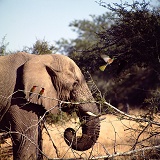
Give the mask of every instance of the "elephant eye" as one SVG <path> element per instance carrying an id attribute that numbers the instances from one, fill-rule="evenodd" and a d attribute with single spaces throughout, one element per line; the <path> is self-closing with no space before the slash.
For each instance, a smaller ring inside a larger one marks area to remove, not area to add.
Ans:
<path id="1" fill-rule="evenodd" d="M 77 79 L 73 84 L 73 88 L 75 89 L 78 85 L 79 83 Z"/>

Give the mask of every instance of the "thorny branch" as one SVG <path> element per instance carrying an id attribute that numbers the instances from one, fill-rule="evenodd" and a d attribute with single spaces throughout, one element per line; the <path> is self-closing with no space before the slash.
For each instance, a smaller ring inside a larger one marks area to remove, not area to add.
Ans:
<path id="1" fill-rule="evenodd" d="M 44 99 L 45 98 L 58 101 L 60 105 L 61 104 L 65 104 L 76 105 L 88 103 L 95 103 L 99 104 L 106 105 L 115 110 L 115 111 L 123 116 L 127 117 L 130 120 L 141 122 L 148 122 L 148 123 L 160 126 L 160 123 L 155 121 L 150 120 L 150 119 L 138 117 L 130 115 L 118 109 L 109 103 L 105 101 L 86 101 L 74 102 L 70 102 L 61 100 L 54 98 L 48 97 L 41 95 Z M 55 109 L 55 106 L 46 111 L 47 113 L 50 112 L 54 107 Z M 17 93 L 19 91 L 24 92 L 23 90 L 19 90 L 13 93 L 13 94 Z M 103 114 L 99 113 L 101 114 L 97 115 L 99 117 Z M 29 92 L 31 91 L 27 91 L 25 92 Z M 39 94 L 35 93 L 33 94 L 37 94 L 37 95 Z"/>
<path id="2" fill-rule="evenodd" d="M 102 101 L 90 101 L 84 102 L 86 101 L 76 102 L 72 102 L 64 101 L 54 98 L 48 97 L 44 97 L 46 96 L 41 95 L 42 97 L 47 99 L 56 100 L 59 102 L 58 106 L 61 107 L 61 104 L 66 104 L 75 105 L 87 103 L 96 103 L 100 105 L 106 105 L 113 109 L 115 111 L 119 114 L 123 116 L 125 119 L 134 121 L 139 122 L 146 122 L 148 123 L 141 131 L 137 137 L 136 141 L 135 142 L 130 151 L 121 153 L 116 153 L 116 148 L 114 148 L 115 154 L 109 154 L 108 152 L 106 156 L 93 157 L 89 159 L 102 159 L 107 158 L 107 159 L 119 156 L 125 156 L 133 154 L 139 152 L 148 151 L 146 150 L 160 149 L 160 145 L 148 147 L 145 147 L 141 149 L 135 149 L 135 148 L 138 143 L 143 141 L 144 139 L 140 141 L 139 142 L 139 138 L 144 131 L 150 126 L 153 124 L 153 125 L 160 126 L 160 123 L 156 121 L 151 120 L 147 118 L 143 118 L 127 114 L 122 111 L 121 111 L 109 103 L 104 100 Z M 59 157 L 59 153 L 57 148 L 55 144 L 48 131 L 48 130 L 44 124 L 45 130 L 46 128 L 47 133 L 50 138 L 52 142 L 52 144 L 56 151 L 57 157 Z M 34 124 L 34 126 L 37 125 L 43 120 L 46 114 L 56 107 L 57 106 L 53 106 L 53 107 L 46 111 L 42 117 L 41 116 L 37 124 Z M 24 92 L 23 90 L 18 90 L 8 97 L 5 97 L 8 99 L 12 97 L 13 95 L 14 94 L 18 92 Z M 26 138 L 27 138 L 26 135 L 22 135 L 24 134 L 17 132 L 13 132 L 19 134 L 20 134 Z M 28 138 L 29 141 L 35 145 L 36 145 L 32 140 Z M 40 151 L 47 159 L 47 156 L 40 150 Z M 100 114 L 96 116 L 98 117 L 102 116 L 101 112 Z M 115 144 L 116 142 L 116 131 L 115 133 Z M 37 94 L 38 96 L 38 93 L 34 93 L 32 94 Z M 13 133 L 11 130 L 9 133 Z M 149 138 L 153 136 L 152 134 Z M 31 91 L 27 91 L 25 92 L 30 92 Z M 33 127 L 33 126 L 30 126 L 30 128 Z M 88 156 L 91 157 L 91 156 L 92 155 Z M 29 103 L 31 102 L 26 102 Z M 156 135 L 155 133 L 154 135 Z"/>
<path id="3" fill-rule="evenodd" d="M 160 149 L 160 145 L 156 145 L 158 146 L 147 147 L 140 149 L 130 151 L 126 152 L 113 154 L 109 155 L 105 156 L 107 155 L 103 156 L 99 156 L 92 158 L 87 159 L 89 160 L 93 160 L 102 159 L 106 159 L 106 160 L 114 158 L 120 156 L 127 156 L 138 153 L 138 152 L 142 152 L 155 149 Z M 75 158 L 65 158 L 65 160 L 75 160 Z M 60 158 L 52 158 L 54 159 L 49 159 L 52 160 L 60 160 Z M 77 159 L 79 159 L 78 157 Z"/>
<path id="4" fill-rule="evenodd" d="M 139 138 L 150 125 L 150 123 L 148 123 L 138 135 L 136 139 L 135 143 L 132 147 L 131 150 L 134 150 L 135 149 L 138 142 Z"/>
<path id="5" fill-rule="evenodd" d="M 147 151 L 149 150 L 160 149 L 160 145 L 156 145 L 158 146 L 147 147 L 140 149 L 138 149 L 126 152 L 120 153 L 112 154 L 108 156 L 101 156 L 93 158 L 92 159 L 92 160 L 96 159 L 94 160 L 100 159 L 104 159 L 105 158 L 109 159 L 114 158 L 120 156 L 127 156 L 133 154 L 137 154 L 135 153 Z"/>
<path id="6" fill-rule="evenodd" d="M 95 103 L 109 106 L 111 108 L 115 110 L 113 111 L 115 111 L 123 116 L 127 117 L 130 120 L 141 122 L 148 122 L 148 123 L 160 126 L 160 123 L 155 121 L 149 120 L 151 119 L 144 118 L 133 116 L 123 112 L 104 100 L 102 101 L 88 101 L 72 102 L 60 100 L 56 98 L 48 97 L 41 95 L 41 97 L 48 99 L 55 100 L 59 102 L 59 104 L 65 104 L 76 105 L 88 103 Z M 19 92 L 24 92 L 28 93 L 26 92 L 30 93 L 30 91 L 18 90 L 16 91 L 11 95 L 9 97 L 5 97 L 8 99 L 16 93 Z M 55 106 L 51 108 L 45 112 L 44 116 L 43 117 L 42 115 L 42 120 L 46 114 L 52 110 L 52 109 L 56 107 L 57 106 Z M 99 117 L 103 114 L 99 113 L 101 114 L 97 115 Z M 37 93 L 32 93 L 38 95 L 40 94 Z"/>
<path id="7" fill-rule="evenodd" d="M 113 124 L 111 123 L 112 126 L 114 130 L 115 135 L 114 142 L 114 153 L 116 153 L 116 140 L 117 138 L 116 137 L 117 133 Z"/>
<path id="8" fill-rule="evenodd" d="M 48 159 L 47 155 L 41 150 L 39 148 L 37 145 L 38 144 L 36 144 L 29 138 L 24 134 L 19 132 L 11 131 L 9 131 L 8 134 L 19 134 L 24 137 L 28 140 L 34 145 L 35 145 L 37 149 L 41 152 L 42 155 L 43 153 L 43 157 L 44 156 Z"/>
<path id="9" fill-rule="evenodd" d="M 129 119 L 127 120 L 132 120 L 138 122 L 147 122 L 151 124 L 153 124 L 159 126 L 160 126 L 160 123 L 155 121 L 149 120 L 151 119 L 144 118 L 133 116 L 123 112 L 124 111 L 121 111 L 109 103 L 105 101 L 104 104 L 108 105 L 110 107 L 123 116 L 127 117 Z"/>
<path id="10" fill-rule="evenodd" d="M 46 131 L 50 139 L 55 150 L 58 158 L 60 157 L 58 149 L 54 143 L 54 142 L 46 126 L 44 121 L 43 120 L 43 124 Z"/>

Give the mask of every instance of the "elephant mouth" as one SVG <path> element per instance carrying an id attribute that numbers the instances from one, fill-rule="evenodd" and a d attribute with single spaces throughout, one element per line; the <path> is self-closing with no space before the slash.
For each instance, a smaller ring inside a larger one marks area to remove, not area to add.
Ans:
<path id="1" fill-rule="evenodd" d="M 70 105 L 66 104 L 68 105 L 64 104 L 60 104 L 62 105 L 60 107 L 61 111 L 68 113 L 66 114 L 73 114 L 71 113 L 76 112 L 77 108 L 75 105 Z"/>

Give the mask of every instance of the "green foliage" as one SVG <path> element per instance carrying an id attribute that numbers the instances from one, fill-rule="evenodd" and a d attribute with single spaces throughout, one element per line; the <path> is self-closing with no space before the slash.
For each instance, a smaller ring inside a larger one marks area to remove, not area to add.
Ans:
<path id="1" fill-rule="evenodd" d="M 160 46 L 160 17 L 159 12 L 154 11 L 150 11 L 148 8 L 148 4 L 136 2 L 128 6 L 131 7 L 129 11 L 125 8 L 129 5 L 122 6 L 117 4 L 116 5 L 117 9 L 109 6 L 110 9 L 116 13 L 117 17 L 116 22 L 115 20 L 115 25 L 110 28 L 110 29 L 100 33 L 99 34 L 102 46 L 101 49 L 105 51 L 106 50 L 109 55 L 117 57 L 117 62 L 119 62 L 119 64 L 124 61 L 128 64 L 127 68 L 132 66 L 134 65 L 145 66 L 149 66 L 155 69 L 159 74 L 160 60 L 160 52 L 159 54 Z"/>
<path id="2" fill-rule="evenodd" d="M 58 124 L 62 123 L 62 124 L 67 122 L 71 120 L 72 118 L 76 119 L 77 117 L 76 113 L 74 112 L 73 112 L 69 114 L 65 112 L 59 112 L 58 114 L 54 114 L 50 113 L 46 116 L 46 122 L 49 124 L 56 124 L 60 123 Z"/>
<path id="3" fill-rule="evenodd" d="M 128 102 L 133 105 L 146 105 L 145 100 L 152 97 L 151 90 L 156 90 L 160 88 L 159 84 L 160 68 L 160 17 L 158 8 L 152 8 L 149 4 L 144 1 L 142 3 L 136 1 L 131 4 L 126 3 L 124 4 L 114 4 L 114 6 L 108 5 L 102 1 L 100 1 L 100 5 L 107 8 L 111 11 L 100 16 L 92 16 L 92 20 L 77 20 L 69 24 L 78 35 L 76 39 L 70 40 L 70 42 L 63 39 L 63 43 L 59 43 L 63 49 L 78 65 L 81 69 L 89 71 L 92 75 L 99 89 L 107 100 L 116 104 L 120 102 Z M 105 71 L 101 72 L 98 67 L 106 63 L 100 56 L 101 54 L 105 54 L 115 59 L 113 63 L 107 67 Z"/>
<path id="4" fill-rule="evenodd" d="M 108 20 L 107 17 L 111 17 L 110 13 L 107 13 L 100 16 L 91 15 L 91 20 L 76 20 L 72 22 L 71 22 L 69 26 L 71 27 L 73 31 L 77 33 L 78 37 L 69 41 L 64 39 L 62 39 L 59 41 L 57 43 L 59 47 L 59 48 L 62 52 L 67 54 L 72 57 L 77 57 L 73 59 L 75 59 L 85 51 L 92 49 L 93 45 L 97 44 L 98 40 L 98 38 L 97 33 L 104 30 L 104 29 L 109 27 L 112 23 L 112 20 Z"/>
<path id="5" fill-rule="evenodd" d="M 9 44 L 9 42 L 6 42 L 6 37 L 5 35 L 2 39 L 2 40 L 0 44 L 0 55 L 3 56 L 9 54 L 7 51 L 7 47 Z"/>
<path id="6" fill-rule="evenodd" d="M 117 17 L 114 24 L 111 28 L 99 33 L 100 39 L 101 47 L 95 47 L 94 50 L 101 50 L 101 52 L 106 52 L 110 56 L 115 57 L 115 62 L 104 72 L 107 73 L 112 74 L 114 78 L 118 75 L 118 78 L 109 89 L 111 91 L 107 91 L 107 98 L 112 97 L 112 102 L 114 98 L 117 101 L 125 101 L 126 99 L 132 104 L 137 105 L 135 104 L 148 105 L 144 102 L 146 98 L 150 98 L 153 96 L 150 91 L 159 89 L 160 61 L 160 16 L 158 10 L 149 10 L 149 4 L 144 2 L 143 3 L 135 2 L 131 5 L 125 4 L 124 6 L 116 4 L 114 7 L 108 6 L 110 10 L 114 12 Z M 158 97 L 158 93 L 154 98 Z M 157 105 L 159 106 L 159 102 Z"/>
<path id="7" fill-rule="evenodd" d="M 56 114 L 49 113 L 46 117 L 46 122 L 49 124 L 55 124 L 59 122 L 60 122 L 62 116 L 60 114 L 54 115 Z"/>
<path id="8" fill-rule="evenodd" d="M 33 43 L 33 47 L 26 47 L 23 49 L 25 52 L 29 52 L 29 53 L 41 55 L 44 54 L 50 54 L 54 53 L 57 49 L 52 45 L 48 44 L 50 43 L 44 40 L 37 40 L 35 43 L 34 45 Z"/>

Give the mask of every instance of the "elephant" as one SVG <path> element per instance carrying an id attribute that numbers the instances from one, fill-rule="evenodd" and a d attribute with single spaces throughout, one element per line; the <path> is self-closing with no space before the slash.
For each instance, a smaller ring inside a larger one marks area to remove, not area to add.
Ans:
<path id="1" fill-rule="evenodd" d="M 99 136 L 100 129 L 99 110 L 97 105 L 95 102 L 91 92 L 88 87 L 84 77 L 80 69 L 72 59 L 64 55 L 56 54 L 37 55 L 24 52 L 19 52 L 17 53 L 4 56 L 0 56 L 0 72 L 1 76 L 0 83 L 0 129 L 9 133 L 10 133 L 13 146 L 13 159 L 38 159 L 40 150 L 39 150 L 41 130 L 39 128 L 40 121 L 47 111 L 56 114 L 61 110 L 70 113 L 70 110 L 75 110 L 81 123 L 82 132 L 82 136 L 76 136 L 75 130 L 71 128 L 67 128 L 64 132 L 64 139 L 71 148 L 75 150 L 82 151 L 90 149 L 96 142 Z M 72 102 L 67 106 L 61 102 Z M 75 102 L 81 102 L 76 104 Z"/>

